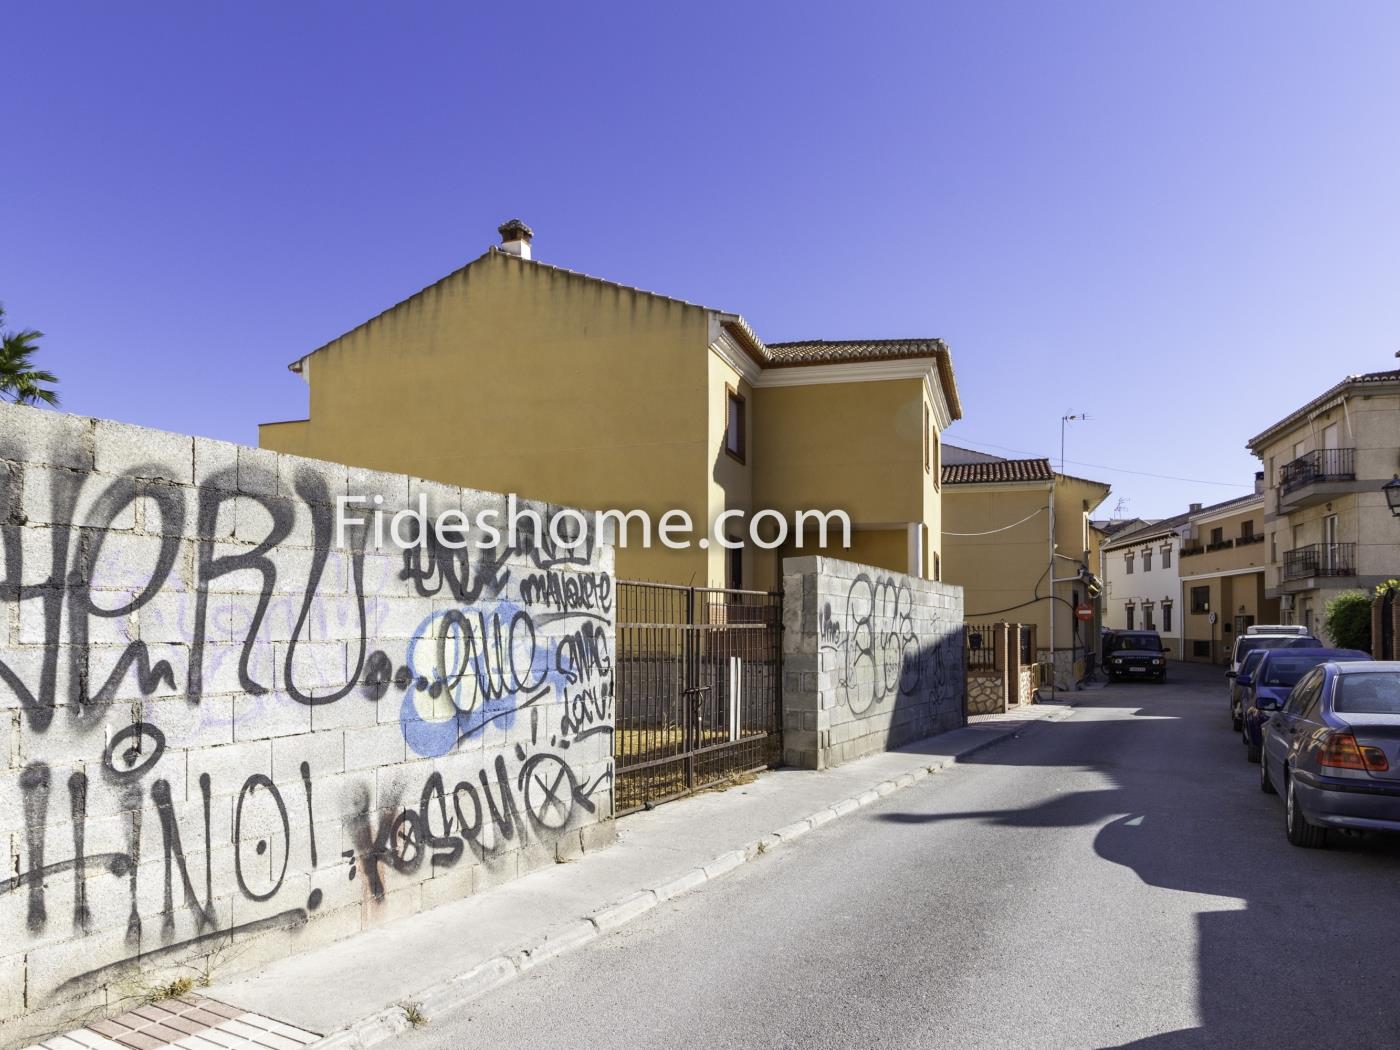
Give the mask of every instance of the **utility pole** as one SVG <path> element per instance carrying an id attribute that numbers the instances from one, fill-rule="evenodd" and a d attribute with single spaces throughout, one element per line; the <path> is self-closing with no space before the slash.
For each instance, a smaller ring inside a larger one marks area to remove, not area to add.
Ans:
<path id="1" fill-rule="evenodd" d="M 1055 588 L 1056 583 L 1054 562 L 1056 557 L 1055 512 L 1056 479 L 1052 479 L 1050 497 L 1050 522 L 1049 567 L 1047 575 L 1050 589 L 1049 611 L 1051 679 L 1051 699 L 1055 698 L 1058 674 L 1058 659 L 1055 647 L 1056 634 L 1055 627 L 1057 611 Z M 1085 412 L 1074 414 L 1067 413 L 1061 417 L 1060 475 L 1064 473 L 1065 461 L 1065 432 L 1067 424 L 1073 421 L 1088 421 L 1090 417 Z M 1072 637 L 1077 637 L 1077 624 L 1072 614 L 1070 621 Z M 1072 656 L 1071 677 L 1073 673 L 1073 658 Z"/>
<path id="2" fill-rule="evenodd" d="M 1065 439 L 1066 425 L 1071 422 L 1076 421 L 1090 421 L 1090 416 L 1086 413 L 1062 415 L 1061 426 L 1060 463 L 1060 473 L 1065 473 Z"/>

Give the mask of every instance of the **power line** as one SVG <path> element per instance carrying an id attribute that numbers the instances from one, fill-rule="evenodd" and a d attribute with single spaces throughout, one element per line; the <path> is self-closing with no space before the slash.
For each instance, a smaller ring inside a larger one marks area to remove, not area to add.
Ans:
<path id="1" fill-rule="evenodd" d="M 1041 507 L 1025 517 L 1010 525 L 981 532 L 961 533 L 944 531 L 941 535 L 957 537 L 980 537 L 1010 530 L 1044 512 L 1047 508 Z"/>
<path id="2" fill-rule="evenodd" d="M 1066 459 L 1064 462 L 1098 469 L 1149 477 L 1164 480 L 1169 480 L 1239 489 L 1252 488 L 1249 484 L 1223 482 L 1201 479 L 1159 474 L 1087 462 Z M 1007 451 L 1017 452 L 1032 456 L 1037 454 L 1029 450 L 1015 448 L 959 436 L 958 440 L 963 440 Z"/>

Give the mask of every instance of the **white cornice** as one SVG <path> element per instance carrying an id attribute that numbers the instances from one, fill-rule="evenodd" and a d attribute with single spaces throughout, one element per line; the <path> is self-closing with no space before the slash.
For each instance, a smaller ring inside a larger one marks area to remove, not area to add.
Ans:
<path id="1" fill-rule="evenodd" d="M 1026 481 L 953 482 L 942 481 L 944 499 L 966 493 L 984 494 L 988 492 L 1005 491 L 1025 492 L 1030 491 L 1050 492 L 1052 488 L 1052 482 L 1048 480 L 1030 480 Z"/>
<path id="2" fill-rule="evenodd" d="M 1243 499 L 1239 502 L 1229 507 L 1210 513 L 1205 512 L 1191 516 L 1190 521 L 1192 525 L 1214 522 L 1224 520 L 1236 515 L 1253 512 L 1264 507 L 1265 498 L 1263 493 L 1258 493 L 1248 499 Z"/>
<path id="3" fill-rule="evenodd" d="M 728 331 L 718 324 L 712 323 L 710 350 L 742 377 L 752 386 L 758 386 L 762 370 L 758 364 L 748 355 Z"/>

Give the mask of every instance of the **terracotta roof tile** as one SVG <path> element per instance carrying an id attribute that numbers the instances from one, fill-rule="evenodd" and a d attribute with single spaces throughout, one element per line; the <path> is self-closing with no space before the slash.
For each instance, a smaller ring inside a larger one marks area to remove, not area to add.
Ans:
<path id="1" fill-rule="evenodd" d="M 934 338 L 921 339 L 856 340 L 840 341 L 815 340 L 766 344 L 774 366 L 794 366 L 825 363 L 908 359 L 922 357 L 933 357 L 949 351 L 942 340 Z"/>
<path id="2" fill-rule="evenodd" d="M 1053 480 L 1054 475 L 1047 458 L 1038 458 L 948 465 L 942 466 L 941 477 L 944 484 L 962 484 L 1049 481 Z"/>

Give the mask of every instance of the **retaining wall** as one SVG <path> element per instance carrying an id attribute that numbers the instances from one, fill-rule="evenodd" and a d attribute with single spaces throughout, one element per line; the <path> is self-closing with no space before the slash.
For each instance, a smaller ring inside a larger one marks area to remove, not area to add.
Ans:
<path id="1" fill-rule="evenodd" d="M 964 724 L 963 588 L 831 558 L 809 557 L 784 560 L 784 669 L 783 696 L 785 764 L 807 768 L 826 768 Z"/>
<path id="2" fill-rule="evenodd" d="M 612 833 L 613 621 L 611 547 L 568 551 L 524 532 L 489 551 L 375 547 L 368 528 L 352 529 L 345 547 L 336 544 L 333 500 L 339 494 L 379 496 L 387 512 L 427 499 L 428 510 L 506 508 L 501 496 L 88 418 L 9 406 L 0 408 L 0 530 L 5 562 L 0 629 L 0 818 L 13 876 L 0 882 L 0 1043 L 8 1044 L 123 1005 L 161 979 L 245 967 L 455 898 L 607 842 Z M 559 509 L 532 504 L 547 522 Z"/>

